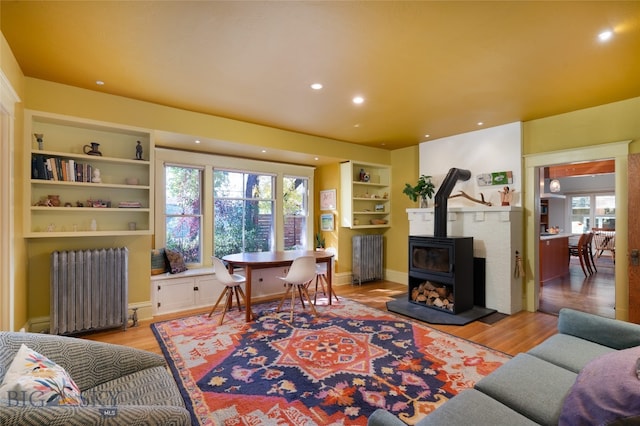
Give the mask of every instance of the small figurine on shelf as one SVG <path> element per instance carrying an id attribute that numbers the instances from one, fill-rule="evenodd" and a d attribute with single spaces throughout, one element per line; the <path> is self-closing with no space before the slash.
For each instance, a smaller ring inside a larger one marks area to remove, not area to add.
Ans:
<path id="1" fill-rule="evenodd" d="M 101 178 L 100 169 L 96 168 L 93 171 L 93 176 L 91 181 L 94 183 L 101 183 Z"/>
<path id="2" fill-rule="evenodd" d="M 38 144 L 38 149 L 42 151 L 44 149 L 43 142 L 43 134 L 41 133 L 35 133 L 34 135 Z"/>
<path id="3" fill-rule="evenodd" d="M 510 189 L 508 186 L 503 187 L 503 191 L 499 191 L 499 192 L 501 196 L 501 205 L 504 206 L 509 206 L 513 199 L 514 193 L 515 191 Z"/>
<path id="4" fill-rule="evenodd" d="M 143 148 L 140 141 L 137 141 L 136 150 L 136 160 L 143 160 Z"/>

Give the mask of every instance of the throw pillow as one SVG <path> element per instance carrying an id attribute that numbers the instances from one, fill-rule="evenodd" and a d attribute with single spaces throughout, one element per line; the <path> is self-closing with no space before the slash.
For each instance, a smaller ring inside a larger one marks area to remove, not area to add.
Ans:
<path id="1" fill-rule="evenodd" d="M 182 254 L 178 252 L 168 249 L 164 249 L 170 266 L 170 272 L 173 274 L 185 271 L 187 270 Z"/>
<path id="2" fill-rule="evenodd" d="M 159 249 L 155 249 L 151 250 L 151 275 L 156 275 L 165 273 L 170 271 L 169 266 L 164 247 Z"/>
<path id="3" fill-rule="evenodd" d="M 37 406 L 44 405 L 82 405 L 82 400 L 80 390 L 70 376 L 63 368 L 44 356 L 22 344 L 8 370 L 0 387 L 0 398 L 5 398 L 13 404 Z"/>
<path id="4" fill-rule="evenodd" d="M 597 425 L 632 424 L 640 419 L 640 380 L 637 373 L 637 364 L 640 357 L 640 346 L 624 350 L 617 351 L 603 355 L 589 362 L 579 373 L 575 383 L 564 401 L 560 418 L 559 425 Z"/>

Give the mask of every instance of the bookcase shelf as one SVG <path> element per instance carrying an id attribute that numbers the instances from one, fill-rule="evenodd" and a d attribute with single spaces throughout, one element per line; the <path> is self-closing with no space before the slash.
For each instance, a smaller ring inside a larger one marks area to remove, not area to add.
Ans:
<path id="1" fill-rule="evenodd" d="M 31 172 L 31 178 L 26 180 L 25 190 L 28 215 L 25 219 L 25 237 L 32 238 L 72 237 L 131 235 L 147 235 L 153 232 L 153 151 L 154 146 L 153 135 L 150 130 L 30 110 L 25 110 L 25 141 L 30 147 L 26 156 L 26 170 Z M 84 146 L 99 142 L 100 155 L 85 155 Z M 136 148 L 138 140 L 142 148 L 143 159 L 136 159 Z M 94 169 L 99 169 L 100 182 L 92 182 Z M 42 135 L 43 149 L 39 149 L 35 134 Z M 92 221 L 96 221 L 96 229 L 92 230 Z"/>
<path id="2" fill-rule="evenodd" d="M 390 166 L 349 161 L 341 164 L 341 226 L 353 229 L 384 228 L 390 227 L 391 220 L 390 181 Z"/>

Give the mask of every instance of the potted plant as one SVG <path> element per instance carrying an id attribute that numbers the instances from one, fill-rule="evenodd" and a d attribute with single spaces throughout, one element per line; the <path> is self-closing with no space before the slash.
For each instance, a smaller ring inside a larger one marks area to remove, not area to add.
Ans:
<path id="1" fill-rule="evenodd" d="M 405 187 L 402 192 L 407 195 L 413 202 L 420 200 L 420 207 L 427 207 L 427 200 L 432 198 L 434 194 L 435 190 L 435 186 L 431 180 L 431 176 L 421 175 L 415 187 L 407 183 L 406 182 Z"/>
<path id="2" fill-rule="evenodd" d="M 320 251 L 324 250 L 325 246 L 325 240 L 320 231 L 318 231 L 315 236 L 315 243 L 316 251 Z"/>

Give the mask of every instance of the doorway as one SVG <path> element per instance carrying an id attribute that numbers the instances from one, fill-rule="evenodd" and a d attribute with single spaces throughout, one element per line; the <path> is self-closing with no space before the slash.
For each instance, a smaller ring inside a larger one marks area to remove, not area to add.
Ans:
<path id="1" fill-rule="evenodd" d="M 568 307 L 610 318 L 615 318 L 615 272 L 613 255 L 615 251 L 615 165 L 613 159 L 553 165 L 541 169 L 541 202 L 540 265 L 541 271 L 540 296 L 540 312 L 558 314 L 561 308 Z M 578 256 L 577 241 L 584 234 L 588 235 L 587 256 Z M 551 256 L 551 250 L 561 250 L 563 245 L 574 248 L 561 256 Z M 542 230 L 543 225 L 548 228 Z"/>
<path id="2" fill-rule="evenodd" d="M 532 182 L 527 186 L 534 190 L 525 192 L 524 203 L 525 211 L 530 212 L 525 218 L 525 227 L 530 238 L 526 239 L 527 274 L 526 279 L 526 305 L 528 311 L 538 311 L 540 306 L 539 238 L 538 234 L 540 227 L 540 194 L 544 192 L 544 187 L 539 187 L 539 169 L 546 166 L 584 161 L 595 161 L 609 158 L 613 158 L 615 166 L 615 194 L 617 202 L 615 220 L 620 229 L 627 229 L 628 218 L 627 211 L 627 161 L 629 141 L 604 144 L 572 150 L 567 150 L 538 154 L 525 155 L 525 177 L 527 182 Z M 628 273 L 626 256 L 619 256 L 614 267 L 615 318 L 626 319 L 628 315 L 628 292 L 626 284 Z M 627 235 L 621 233 L 616 241 L 617 249 L 620 253 L 627 253 Z"/>

